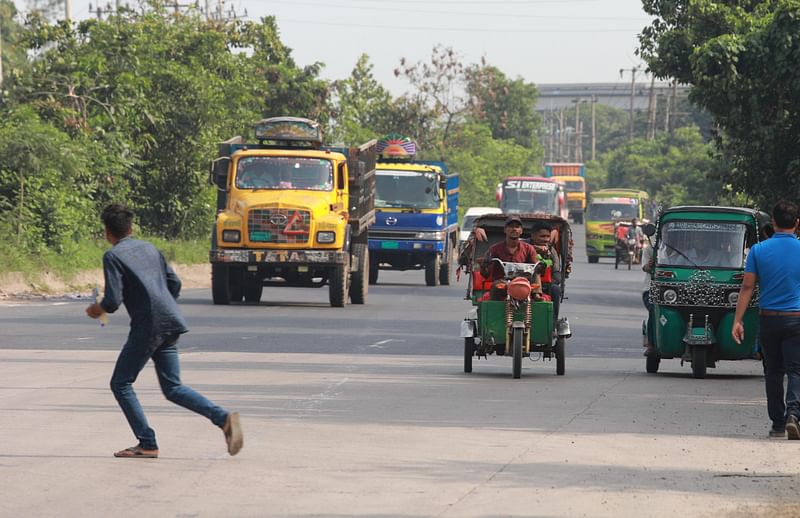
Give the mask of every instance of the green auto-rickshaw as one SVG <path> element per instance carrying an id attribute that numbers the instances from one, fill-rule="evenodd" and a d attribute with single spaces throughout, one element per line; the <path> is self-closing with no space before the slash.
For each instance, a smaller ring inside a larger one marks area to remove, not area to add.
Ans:
<path id="1" fill-rule="evenodd" d="M 563 317 L 555 323 L 552 300 L 538 300 L 534 293 L 512 290 L 510 285 L 524 279 L 534 285 L 540 283 L 546 291 L 548 284 L 558 283 L 561 295 L 559 301 L 563 299 L 565 284 L 572 260 L 572 234 L 567 220 L 558 216 L 538 214 L 517 214 L 523 223 L 523 239 L 530 238 L 535 222 L 543 222 L 552 228 L 551 242 L 560 259 L 560 275 L 553 276 L 552 265 L 547 269 L 544 261 L 538 266 L 521 263 L 501 263 L 505 273 L 504 280 L 509 286 L 503 300 L 491 300 L 490 295 L 492 281 L 481 276 L 479 263 L 490 246 L 505 239 L 504 231 L 506 216 L 502 214 L 484 215 L 475 220 L 474 227 L 480 227 L 486 234 L 486 241 L 477 241 L 472 237 L 461 251 L 459 262 L 468 275 L 467 299 L 473 304 L 461 327 L 461 335 L 464 339 L 464 372 L 472 372 L 473 358 L 486 358 L 490 354 L 512 357 L 512 378 L 517 379 L 521 377 L 522 358 L 556 360 L 556 375 L 565 375 L 565 342 L 571 335 L 567 319 Z"/>
<path id="2" fill-rule="evenodd" d="M 694 378 L 705 378 L 707 367 L 715 367 L 717 361 L 752 359 L 758 330 L 757 292 L 744 316 L 745 338 L 739 345 L 732 339 L 731 332 L 748 250 L 761 239 L 763 228 L 769 223 L 769 215 L 754 209 L 704 206 L 678 206 L 660 212 L 656 225 L 646 224 L 643 231 L 653 242 L 653 259 L 650 265 L 649 318 L 644 330 L 654 347 L 646 352 L 646 370 L 650 373 L 657 373 L 661 359 L 681 358 L 681 365 L 686 361 L 691 363 Z"/>

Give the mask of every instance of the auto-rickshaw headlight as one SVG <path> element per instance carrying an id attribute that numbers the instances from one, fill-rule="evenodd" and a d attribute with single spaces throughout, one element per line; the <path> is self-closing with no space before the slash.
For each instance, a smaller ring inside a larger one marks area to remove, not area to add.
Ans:
<path id="1" fill-rule="evenodd" d="M 668 289 L 664 290 L 662 295 L 665 302 L 671 304 L 675 303 L 677 301 L 678 295 L 676 290 L 672 289 Z"/>
<path id="2" fill-rule="evenodd" d="M 729 292 L 727 297 L 728 303 L 734 305 L 738 303 L 739 296 L 739 292 L 737 291 L 732 291 L 730 292 Z"/>

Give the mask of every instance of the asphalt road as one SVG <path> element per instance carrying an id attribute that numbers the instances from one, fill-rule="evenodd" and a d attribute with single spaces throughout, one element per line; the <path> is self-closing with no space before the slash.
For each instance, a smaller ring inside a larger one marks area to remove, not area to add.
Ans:
<path id="1" fill-rule="evenodd" d="M 395 272 L 381 271 L 378 285 L 370 286 L 367 305 L 330 308 L 326 289 L 265 288 L 261 303 L 213 306 L 209 289 L 185 290 L 179 301 L 191 331 L 180 340 L 184 351 L 222 352 L 436 355 L 462 356 L 463 341 L 459 337 L 459 324 L 470 307 L 465 299 L 466 279 L 447 287 L 426 287 L 422 271 Z M 640 296 L 643 274 L 639 268 L 615 270 L 610 259 L 589 265 L 585 255 L 583 225 L 574 225 L 575 263 L 565 291 L 567 298 L 561 312 L 570 319 L 573 336 L 568 342 L 568 357 L 636 357 L 641 355 L 641 323 L 646 314 Z M 0 348 L 21 349 L 117 350 L 127 334 L 128 320 L 123 308 L 111 317 L 110 326 L 103 328 L 83 315 L 86 300 L 66 299 L 33 303 L 7 304 L 0 309 Z"/>
<path id="2" fill-rule="evenodd" d="M 799 515 L 796 493 L 800 470 L 795 463 L 798 441 L 769 441 L 760 365 L 753 361 L 723 363 L 700 381 L 676 360 L 662 362 L 659 374 L 646 374 L 641 353 L 642 271 L 615 270 L 609 259 L 590 266 L 583 252 L 583 226 L 575 226 L 575 261 L 561 313 L 570 318 L 573 335 L 567 346 L 567 376 L 555 376 L 555 366 L 525 360 L 521 380 L 511 380 L 511 360 L 504 357 L 475 361 L 473 374 L 463 374 L 459 324 L 470 304 L 463 300 L 465 281 L 450 287 L 425 288 L 422 272 L 381 272 L 379 285 L 370 287 L 368 305 L 330 309 L 326 289 L 266 289 L 260 305 L 212 306 L 209 289 L 187 290 L 179 300 L 192 331 L 181 339 L 183 380 L 222 406 L 242 412 L 246 448 L 236 457 L 225 456 L 222 434 L 207 421 L 163 399 L 150 366 L 135 386 L 159 439 L 159 460 L 115 460 L 110 453 L 133 443 L 130 432 L 107 386 L 117 352 L 127 333 L 128 321 L 123 310 L 104 328 L 84 315 L 87 299 L 0 304 L 0 494 L 0 516 L 80 517 L 93 516 L 423 517 L 572 516 L 632 517 L 715 516 L 780 518 Z"/>

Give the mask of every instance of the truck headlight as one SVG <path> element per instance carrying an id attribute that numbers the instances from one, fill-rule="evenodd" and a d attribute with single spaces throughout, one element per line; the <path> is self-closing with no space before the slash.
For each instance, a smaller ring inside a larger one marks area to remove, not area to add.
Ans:
<path id="1" fill-rule="evenodd" d="M 678 296 L 677 292 L 673 289 L 668 289 L 664 290 L 662 295 L 665 302 L 671 304 L 675 303 L 677 300 Z"/>
<path id="2" fill-rule="evenodd" d="M 336 233 L 333 231 L 319 231 L 316 235 L 317 242 L 326 244 L 335 242 L 336 238 Z"/>
<path id="3" fill-rule="evenodd" d="M 416 239 L 425 240 L 444 240 L 444 232 L 437 231 L 435 232 L 418 232 L 415 237 Z"/>
<path id="4" fill-rule="evenodd" d="M 239 242 L 241 239 L 241 234 L 239 230 L 233 230 L 227 229 L 222 231 L 222 242 Z"/>

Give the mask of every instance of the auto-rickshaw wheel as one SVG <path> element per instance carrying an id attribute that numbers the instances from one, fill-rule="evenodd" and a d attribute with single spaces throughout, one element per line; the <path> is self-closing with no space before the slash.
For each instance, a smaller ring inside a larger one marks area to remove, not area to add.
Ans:
<path id="1" fill-rule="evenodd" d="M 512 351 L 513 355 L 512 362 L 512 375 L 513 379 L 519 379 L 521 376 L 522 354 L 523 340 L 523 329 L 519 328 L 514 328 L 513 331 Z"/>
<path id="2" fill-rule="evenodd" d="M 555 347 L 556 367 L 556 374 L 562 377 L 565 373 L 565 343 L 566 339 L 563 337 L 558 337 L 556 341 Z"/>
<path id="3" fill-rule="evenodd" d="M 657 373 L 660 365 L 660 358 L 657 353 L 652 353 L 646 356 L 646 373 Z"/>
<path id="4" fill-rule="evenodd" d="M 464 339 L 464 373 L 472 373 L 472 362 L 475 351 L 475 342 L 474 337 L 469 337 Z"/>
<path id="5" fill-rule="evenodd" d="M 693 377 L 697 379 L 704 379 L 706 376 L 706 350 L 707 350 L 706 346 L 700 345 L 694 345 L 692 351 L 692 369 Z"/>
<path id="6" fill-rule="evenodd" d="M 631 270 L 633 259 L 633 255 L 629 250 L 627 253 L 627 259 L 628 269 Z"/>
<path id="7" fill-rule="evenodd" d="M 619 259 L 619 252 L 615 252 L 615 269 L 618 269 Z"/>

